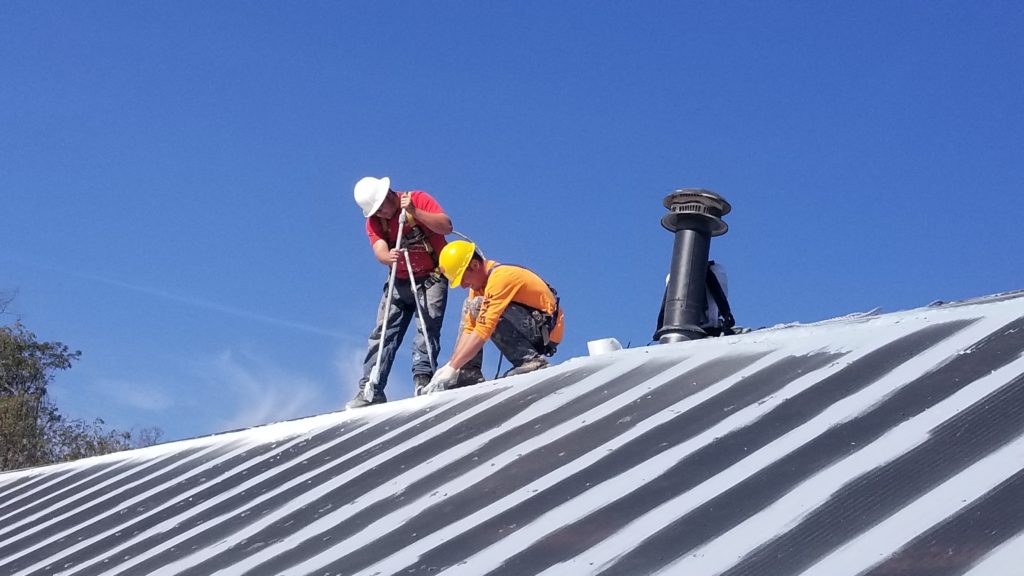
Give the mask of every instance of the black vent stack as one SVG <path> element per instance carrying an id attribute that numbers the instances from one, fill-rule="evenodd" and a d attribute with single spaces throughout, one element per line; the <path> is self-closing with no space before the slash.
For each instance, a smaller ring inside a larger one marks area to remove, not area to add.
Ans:
<path id="1" fill-rule="evenodd" d="M 705 338 L 706 334 L 701 325 L 707 305 L 706 287 L 711 238 L 725 234 L 729 227 L 721 218 L 732 210 L 730 204 L 718 194 L 704 189 L 689 188 L 674 191 L 664 199 L 664 205 L 670 212 L 661 219 L 662 226 L 674 234 L 675 238 L 669 277 L 663 307 L 663 319 L 655 334 L 660 343 L 668 343 Z"/>

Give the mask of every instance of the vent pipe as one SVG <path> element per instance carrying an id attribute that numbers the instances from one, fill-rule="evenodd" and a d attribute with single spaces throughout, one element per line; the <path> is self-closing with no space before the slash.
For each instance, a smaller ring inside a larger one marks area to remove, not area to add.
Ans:
<path id="1" fill-rule="evenodd" d="M 730 204 L 722 197 L 710 191 L 702 189 L 681 189 L 673 192 L 664 199 L 664 205 L 670 212 L 661 219 L 661 225 L 675 235 L 674 245 L 669 277 L 663 307 L 663 319 L 654 336 L 662 343 L 669 343 L 703 338 L 707 335 L 701 327 L 707 305 L 707 291 L 706 286 L 711 237 L 723 235 L 728 231 L 728 226 L 721 218 L 732 210 Z"/>

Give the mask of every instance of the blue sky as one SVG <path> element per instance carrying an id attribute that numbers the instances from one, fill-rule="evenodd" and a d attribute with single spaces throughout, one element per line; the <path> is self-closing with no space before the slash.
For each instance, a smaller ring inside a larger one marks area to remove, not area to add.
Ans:
<path id="1" fill-rule="evenodd" d="M 731 202 L 730 233 L 712 241 L 712 257 L 726 265 L 737 322 L 748 327 L 818 320 L 881 306 L 887 312 L 1020 288 L 1024 168 L 1024 5 L 1018 2 L 520 2 L 5 2 L 0 8 L 0 290 L 18 292 L 4 323 L 17 317 L 42 339 L 62 341 L 83 352 L 81 362 L 58 377 L 53 390 L 66 413 L 123 428 L 159 426 L 170 440 L 334 410 L 351 397 L 386 271 L 371 255 L 351 187 L 362 175 L 390 176 L 397 189 L 427 189 L 491 258 L 531 266 L 559 289 L 567 315 L 567 337 L 556 360 L 586 354 L 586 340 L 612 336 L 637 347 L 651 338 L 673 241 L 660 226 L 663 196 L 678 187 L 705 187 Z M 394 399 L 411 394 L 408 345 L 402 349 L 387 393 Z M 444 332 L 442 358 L 450 354 L 463 290 L 454 290 Z"/>

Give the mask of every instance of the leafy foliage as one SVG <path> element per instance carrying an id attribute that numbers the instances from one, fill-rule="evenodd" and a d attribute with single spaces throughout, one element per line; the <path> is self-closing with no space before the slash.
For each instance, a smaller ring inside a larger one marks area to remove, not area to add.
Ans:
<path id="1" fill-rule="evenodd" d="M 0 327 L 0 471 L 54 463 L 107 453 L 156 443 L 162 433 L 156 428 L 145 429 L 137 433 L 135 439 L 130 431 L 105 430 L 103 420 L 97 419 L 90 423 L 83 420 L 66 418 L 47 394 L 47 389 L 57 371 L 66 370 L 81 356 L 81 351 L 72 351 L 61 342 L 41 342 L 18 321 L 12 325 Z M 0 298 L 0 312 L 4 311 L 11 300 Z"/>

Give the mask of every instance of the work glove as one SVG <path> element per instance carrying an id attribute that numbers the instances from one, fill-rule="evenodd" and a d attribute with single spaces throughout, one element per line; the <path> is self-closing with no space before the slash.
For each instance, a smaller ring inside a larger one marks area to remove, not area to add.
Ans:
<path id="1" fill-rule="evenodd" d="M 459 371 L 449 364 L 445 364 L 435 372 L 425 392 L 428 394 L 433 392 L 442 391 L 447 389 L 457 382 Z"/>

